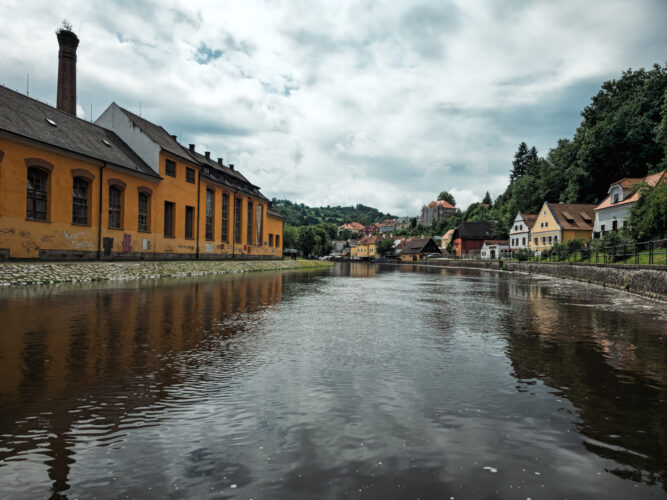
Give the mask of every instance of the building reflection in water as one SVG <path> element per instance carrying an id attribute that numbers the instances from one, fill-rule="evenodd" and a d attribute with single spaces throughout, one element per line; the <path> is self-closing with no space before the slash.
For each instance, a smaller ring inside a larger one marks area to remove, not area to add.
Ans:
<path id="1" fill-rule="evenodd" d="M 555 389 L 557 395 L 568 399 L 577 408 L 576 428 L 586 439 L 583 443 L 588 450 L 617 464 L 610 472 L 622 478 L 653 484 L 659 483 L 667 490 L 667 441 L 663 432 L 667 425 L 667 351 L 664 337 L 654 333 L 661 330 L 657 319 L 645 318 L 640 322 L 638 311 L 618 310 L 614 304 L 601 305 L 594 294 L 574 300 L 552 283 L 532 283 L 517 280 L 509 291 L 515 305 L 505 319 L 507 326 L 507 355 L 511 361 L 520 391 L 530 391 L 530 385 L 538 380 Z"/>
<path id="2" fill-rule="evenodd" d="M 9 291 L 0 305 L 4 333 L 0 338 L 0 464 L 10 465 L 25 460 L 46 464 L 54 498 L 69 489 L 68 480 L 76 438 L 73 427 L 89 422 L 88 435 L 103 444 L 107 435 L 115 440 L 122 438 L 123 423 L 150 406 L 152 414 L 157 414 L 161 404 L 166 404 L 171 386 L 181 383 L 184 363 L 205 363 L 206 359 L 188 359 L 188 352 L 206 345 L 210 356 L 235 356 L 226 346 L 232 337 L 251 333 L 263 316 L 254 313 L 281 302 L 284 274 L 262 273 L 261 275 L 193 282 L 170 282 L 70 287 Z M 150 415 L 144 413 L 140 417 L 144 424 L 150 421 Z"/>

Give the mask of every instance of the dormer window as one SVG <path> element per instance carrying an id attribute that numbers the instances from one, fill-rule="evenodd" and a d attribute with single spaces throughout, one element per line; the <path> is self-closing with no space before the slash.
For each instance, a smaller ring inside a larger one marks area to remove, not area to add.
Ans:
<path id="1" fill-rule="evenodd" d="M 612 203 L 615 204 L 619 202 L 619 194 L 617 193 L 613 195 L 612 199 Z"/>

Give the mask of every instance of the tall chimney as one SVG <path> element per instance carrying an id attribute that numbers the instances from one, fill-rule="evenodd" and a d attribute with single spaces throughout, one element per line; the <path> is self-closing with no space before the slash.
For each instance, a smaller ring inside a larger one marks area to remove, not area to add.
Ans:
<path id="1" fill-rule="evenodd" d="M 69 29 L 63 27 L 57 31 L 57 36 L 59 44 L 58 80 L 57 93 L 57 108 L 70 114 L 76 116 L 76 52 L 79 42 L 78 37 Z"/>

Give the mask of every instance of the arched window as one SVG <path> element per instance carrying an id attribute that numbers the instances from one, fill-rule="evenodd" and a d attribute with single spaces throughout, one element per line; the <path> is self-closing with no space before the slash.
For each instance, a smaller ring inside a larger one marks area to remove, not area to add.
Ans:
<path id="1" fill-rule="evenodd" d="M 88 180 L 82 177 L 73 177 L 73 203 L 72 222 L 75 224 L 79 224 L 88 225 L 88 192 L 89 184 Z"/>
<path id="2" fill-rule="evenodd" d="M 47 221 L 48 193 L 48 178 L 49 174 L 45 171 L 36 167 L 28 167 L 27 178 L 27 218 L 42 221 Z"/>
<path id="3" fill-rule="evenodd" d="M 108 224 L 109 228 L 120 229 L 121 227 L 122 196 L 122 191 L 118 186 L 113 185 L 109 187 L 109 203 Z"/>

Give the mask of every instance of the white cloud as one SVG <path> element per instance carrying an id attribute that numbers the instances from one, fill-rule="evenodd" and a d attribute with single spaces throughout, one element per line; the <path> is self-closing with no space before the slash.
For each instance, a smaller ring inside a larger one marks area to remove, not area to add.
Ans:
<path id="1" fill-rule="evenodd" d="M 78 56 L 78 114 L 87 117 L 92 103 L 95 117 L 113 100 L 137 112 L 141 101 L 142 115 L 164 126 L 183 140 L 235 164 L 270 197 L 284 197 L 314 205 L 363 203 L 397 214 L 414 214 L 442 190 L 450 190 L 462 207 L 481 198 L 488 189 L 494 197 L 504 189 L 513 152 L 523 139 L 544 153 L 561 137 L 570 137 L 580 119 L 578 114 L 604 80 L 616 77 L 625 69 L 663 61 L 667 40 L 660 19 L 667 18 L 667 6 L 663 1 L 517 2 L 351 2 L 240 2 L 114 1 L 24 2 L 5 0 L 0 6 L 0 17 L 6 21 L 0 34 L 1 83 L 23 91 L 27 72 L 31 74 L 31 96 L 55 103 L 57 48 L 54 31 L 65 15 L 81 38 Z"/>

